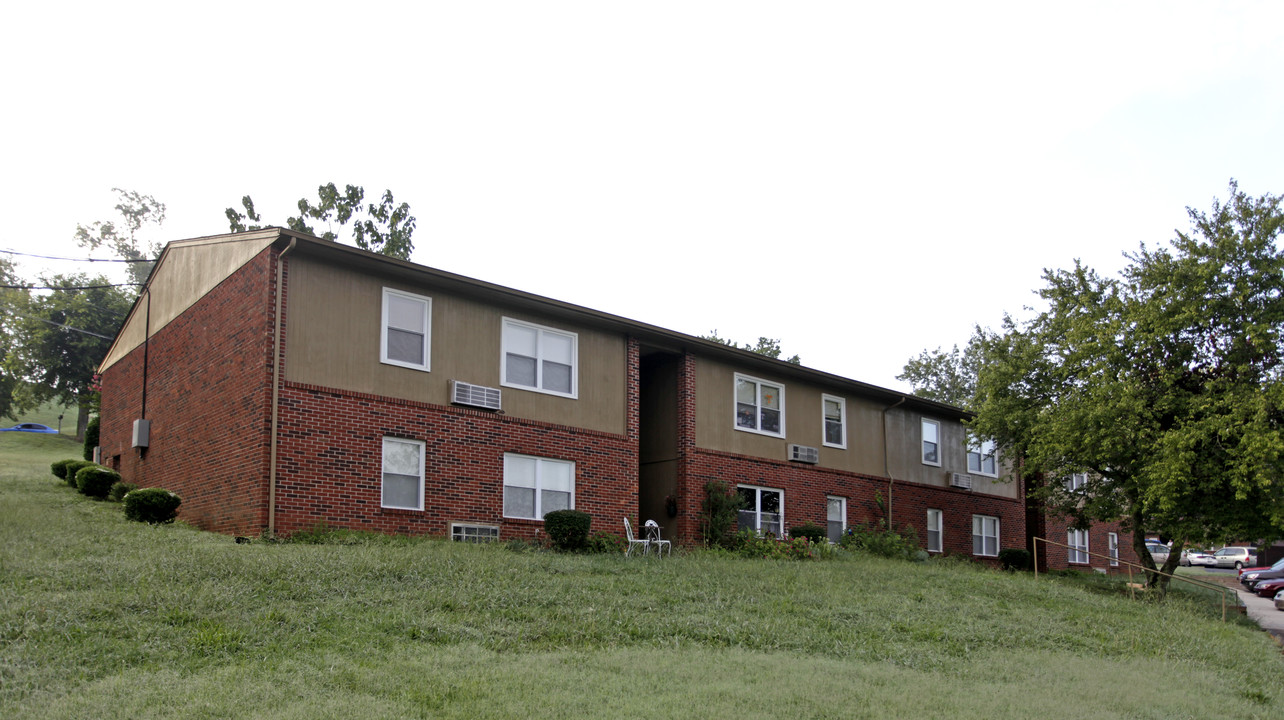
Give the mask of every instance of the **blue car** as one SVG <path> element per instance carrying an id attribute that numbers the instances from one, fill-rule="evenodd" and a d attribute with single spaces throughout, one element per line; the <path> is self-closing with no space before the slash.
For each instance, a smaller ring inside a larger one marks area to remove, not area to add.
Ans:
<path id="1" fill-rule="evenodd" d="M 58 434 L 58 431 L 45 425 L 34 423 L 22 423 L 9 428 L 0 428 L 0 431 L 7 431 L 30 432 L 39 433 Z"/>

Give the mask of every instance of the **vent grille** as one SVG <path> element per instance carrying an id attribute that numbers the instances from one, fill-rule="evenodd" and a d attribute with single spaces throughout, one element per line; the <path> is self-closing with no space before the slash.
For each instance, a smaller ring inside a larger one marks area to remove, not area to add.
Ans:
<path id="1" fill-rule="evenodd" d="M 972 477 L 969 475 L 961 473 L 949 473 L 949 483 L 951 487 L 959 488 L 968 490 L 972 490 Z"/>
<path id="2" fill-rule="evenodd" d="M 819 450 L 815 447 L 806 446 L 795 444 L 789 444 L 789 460 L 791 461 L 812 464 L 817 464 L 819 461 Z"/>
<path id="3" fill-rule="evenodd" d="M 487 387 L 454 380 L 452 384 L 452 397 L 451 401 L 453 404 L 466 405 L 491 410 L 501 410 L 501 391 L 496 388 Z"/>

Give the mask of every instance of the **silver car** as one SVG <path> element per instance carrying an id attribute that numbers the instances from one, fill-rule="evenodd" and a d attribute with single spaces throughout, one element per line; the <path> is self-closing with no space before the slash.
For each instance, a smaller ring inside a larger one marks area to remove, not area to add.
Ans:
<path id="1" fill-rule="evenodd" d="M 1251 547 L 1224 547 L 1214 553 L 1215 567 L 1239 569 L 1256 565 L 1257 561 L 1257 548 Z"/>

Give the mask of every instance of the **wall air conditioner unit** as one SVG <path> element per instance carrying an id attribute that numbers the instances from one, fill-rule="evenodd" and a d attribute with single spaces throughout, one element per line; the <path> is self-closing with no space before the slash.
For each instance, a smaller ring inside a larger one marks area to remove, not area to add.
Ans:
<path id="1" fill-rule="evenodd" d="M 464 405 L 497 411 L 501 410 L 501 393 L 500 389 L 476 385 L 456 380 L 451 380 L 451 404 Z"/>
<path id="2" fill-rule="evenodd" d="M 789 444 L 789 460 L 791 461 L 812 464 L 817 464 L 819 461 L 819 452 L 818 448 L 794 444 Z"/>
<path id="3" fill-rule="evenodd" d="M 962 473 L 947 473 L 949 479 L 949 483 L 951 487 L 959 488 L 968 490 L 972 490 L 972 476 Z"/>
<path id="4" fill-rule="evenodd" d="M 132 447 L 137 448 L 146 448 L 149 446 L 150 432 L 150 420 L 144 419 L 136 419 L 133 424 L 132 441 Z"/>

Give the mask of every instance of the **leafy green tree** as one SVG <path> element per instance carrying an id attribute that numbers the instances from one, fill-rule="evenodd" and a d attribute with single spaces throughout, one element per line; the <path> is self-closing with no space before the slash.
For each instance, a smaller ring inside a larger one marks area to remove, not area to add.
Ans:
<path id="1" fill-rule="evenodd" d="M 79 409 L 76 437 L 82 439 L 92 402 L 94 376 L 98 365 L 104 357 L 133 302 L 133 294 L 109 285 L 109 279 L 80 274 L 42 279 L 42 283 L 55 289 L 46 294 L 28 294 L 13 303 L 14 311 L 9 323 L 12 341 L 4 358 L 4 375 L 23 383 L 23 393 L 18 402 L 24 409 L 55 399 L 64 406 L 76 405 Z"/>
<path id="2" fill-rule="evenodd" d="M 306 198 L 298 200 L 299 214 L 286 219 L 287 228 L 337 242 L 338 235 L 331 229 L 335 223 L 341 227 L 352 223 L 352 238 L 357 247 L 401 259 L 409 259 L 413 249 L 413 234 L 416 227 L 416 219 L 410 215 L 410 206 L 404 202 L 397 204 L 390 189 L 385 191 L 378 204 L 370 203 L 363 206 L 364 188 L 348 184 L 341 193 L 333 182 L 318 187 L 318 200 L 314 203 Z M 228 207 L 225 211 L 231 230 L 237 232 L 260 229 L 261 217 L 256 211 L 252 198 L 246 194 L 241 201 L 243 212 Z M 312 223 L 324 223 L 326 229 L 319 234 Z"/>
<path id="3" fill-rule="evenodd" d="M 13 324 L 19 319 L 15 313 L 26 304 L 27 292 L 16 287 L 23 285 L 18 276 L 13 261 L 8 258 L 0 257 L 0 285 L 7 286 L 0 289 L 0 416 L 16 420 L 20 407 L 15 401 L 21 397 L 21 382 L 18 376 L 7 370 L 6 358 L 11 354 L 14 340 Z"/>
<path id="4" fill-rule="evenodd" d="M 800 357 L 796 354 L 788 358 L 781 359 L 780 340 L 763 336 L 759 337 L 756 345 L 749 344 L 739 345 L 734 341 L 720 337 L 715 328 L 707 335 L 698 336 L 703 339 L 729 346 L 751 351 L 761 355 L 793 364 L 801 364 Z"/>
<path id="5" fill-rule="evenodd" d="M 976 380 L 980 359 L 980 347 L 985 331 L 977 327 L 971 340 L 962 350 L 955 344 L 950 351 L 944 351 L 939 347 L 931 351 L 925 350 L 907 362 L 897 379 L 910 383 L 915 395 L 965 408 L 971 408 L 976 390 Z"/>
<path id="6" fill-rule="evenodd" d="M 97 221 L 87 226 L 78 224 L 75 237 L 79 245 L 90 250 L 105 246 L 120 258 L 137 262 L 127 263 L 131 282 L 140 285 L 145 281 L 162 249 L 162 243 L 146 243 L 138 235 L 146 225 L 153 224 L 159 227 L 165 220 L 166 206 L 149 195 L 113 188 L 119 199 L 114 209 L 122 216 L 120 221 Z"/>
<path id="7" fill-rule="evenodd" d="M 1026 323 L 1006 318 L 1003 332 L 983 339 L 974 428 L 1020 459 L 1029 478 L 1049 478 L 1031 492 L 1078 524 L 1123 519 L 1141 564 L 1156 569 L 1143 541 L 1147 533 L 1173 539 L 1174 548 L 1163 570 L 1174 570 L 1182 547 L 1227 539 L 1268 540 L 1284 533 L 1284 256 L 1275 244 L 1284 225 L 1280 196 L 1247 197 L 1232 180 L 1229 199 L 1206 213 L 1188 208 L 1192 230 L 1178 233 L 1170 247 L 1140 248 L 1118 278 L 1106 278 L 1077 262 L 1072 270 L 1047 271 L 1041 296 L 1049 308 Z M 1087 486 L 1071 492 L 1058 480 L 1076 472 L 1090 473 Z M 1151 573 L 1150 584 L 1166 589 L 1167 579 Z"/>

